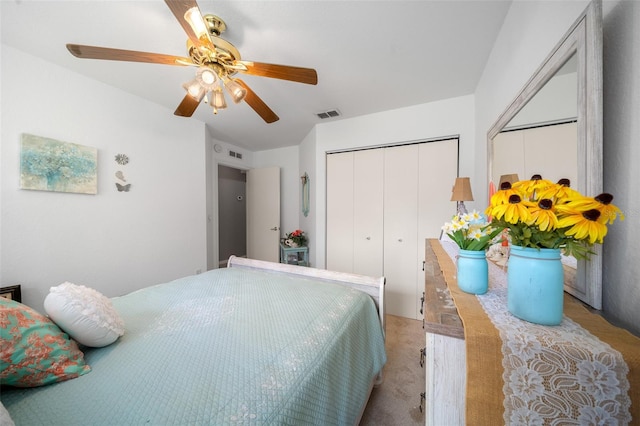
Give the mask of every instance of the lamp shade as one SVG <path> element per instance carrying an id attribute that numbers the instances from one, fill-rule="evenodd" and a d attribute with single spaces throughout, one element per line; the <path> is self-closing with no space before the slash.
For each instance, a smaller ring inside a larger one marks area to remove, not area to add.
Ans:
<path id="1" fill-rule="evenodd" d="M 196 6 L 191 8 L 186 11 L 184 17 L 191 27 L 193 31 L 199 39 L 204 36 L 208 36 L 208 32 L 206 23 L 204 21 L 199 8 Z"/>
<path id="2" fill-rule="evenodd" d="M 206 92 L 214 90 L 217 85 L 218 78 L 213 69 L 206 66 L 202 66 L 197 69 L 196 74 L 196 79 L 200 85 L 204 88 Z"/>
<path id="3" fill-rule="evenodd" d="M 519 181 L 519 179 L 518 174 L 504 174 L 506 175 L 501 175 L 499 183 L 498 188 L 501 188 L 503 182 L 508 182 L 511 184 L 515 182 Z"/>
<path id="4" fill-rule="evenodd" d="M 228 92 L 231 96 L 234 103 L 238 103 L 242 101 L 245 97 L 248 91 L 236 81 L 228 78 L 223 81 Z"/>
<path id="5" fill-rule="evenodd" d="M 212 91 L 211 96 L 210 104 L 214 109 L 215 112 L 219 109 L 223 109 L 227 108 L 227 106 L 224 95 L 220 86 L 216 86 L 214 90 Z"/>
<path id="6" fill-rule="evenodd" d="M 470 177 L 457 177 L 452 192 L 451 201 L 473 201 L 473 197 L 471 188 L 470 183 Z"/>
<path id="7" fill-rule="evenodd" d="M 199 102 L 203 99 L 206 93 L 205 89 L 200 85 L 198 81 L 194 78 L 193 80 L 187 83 L 183 84 L 183 87 L 192 98 Z"/>

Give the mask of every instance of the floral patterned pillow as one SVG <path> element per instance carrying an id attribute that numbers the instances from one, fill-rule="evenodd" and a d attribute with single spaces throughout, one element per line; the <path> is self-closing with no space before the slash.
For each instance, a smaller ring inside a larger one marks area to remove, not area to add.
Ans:
<path id="1" fill-rule="evenodd" d="M 44 385 L 71 379 L 90 372 L 91 368 L 85 363 L 83 354 L 78 348 L 77 343 L 73 340 L 48 318 L 29 307 L 20 303 L 0 297 L 0 384 L 21 387 L 32 387 Z"/>

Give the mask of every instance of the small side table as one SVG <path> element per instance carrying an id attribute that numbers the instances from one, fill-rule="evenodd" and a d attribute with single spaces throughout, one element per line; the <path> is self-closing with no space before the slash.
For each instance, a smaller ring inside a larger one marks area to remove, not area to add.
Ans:
<path id="1" fill-rule="evenodd" d="M 298 265 L 303 266 L 309 266 L 308 257 L 308 247 L 305 246 L 301 247 L 290 247 L 280 243 L 280 261 L 281 263 Z"/>
<path id="2" fill-rule="evenodd" d="M 19 302 L 21 302 L 21 285 L 17 284 L 19 285 L 14 285 L 0 288 L 0 297 Z"/>

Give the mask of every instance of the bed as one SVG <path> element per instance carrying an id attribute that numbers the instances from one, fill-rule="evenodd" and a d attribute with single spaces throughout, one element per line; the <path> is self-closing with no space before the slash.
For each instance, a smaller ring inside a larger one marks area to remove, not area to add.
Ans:
<path id="1" fill-rule="evenodd" d="M 111 300 L 126 326 L 126 332 L 114 343 L 101 348 L 81 348 L 92 371 L 73 379 L 49 385 L 29 388 L 2 387 L 1 400 L 16 425 L 59 424 L 71 425 L 196 424 L 294 424 L 349 425 L 358 423 L 374 384 L 381 381 L 382 368 L 386 361 L 384 345 L 384 278 L 374 278 L 289 265 L 231 257 L 228 267 L 146 288 Z"/>

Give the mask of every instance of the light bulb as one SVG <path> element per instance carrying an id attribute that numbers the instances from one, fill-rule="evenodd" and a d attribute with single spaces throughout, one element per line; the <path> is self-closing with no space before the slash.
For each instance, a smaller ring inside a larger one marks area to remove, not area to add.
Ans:
<path id="1" fill-rule="evenodd" d="M 221 88 L 218 85 L 211 93 L 210 105 L 214 108 L 214 113 L 216 113 L 218 109 L 223 109 L 227 108 L 227 106 L 225 98 Z"/>
<path id="2" fill-rule="evenodd" d="M 194 79 L 189 82 L 184 84 L 183 83 L 183 87 L 192 98 L 199 102 L 203 99 L 206 93 L 205 89 L 201 86 L 197 79 Z"/>
<path id="3" fill-rule="evenodd" d="M 208 36 L 208 32 L 207 27 L 201 14 L 197 6 L 191 8 L 186 11 L 184 16 L 185 20 L 189 23 L 192 29 L 196 35 L 199 39 L 204 36 Z"/>
<path id="4" fill-rule="evenodd" d="M 228 78 L 225 82 L 225 86 L 228 92 L 231 96 L 233 101 L 237 103 L 241 102 L 245 97 L 248 91 L 244 87 L 234 80 Z"/>
<path id="5" fill-rule="evenodd" d="M 217 76 L 213 69 L 207 66 L 200 66 L 196 72 L 196 77 L 195 77 L 198 82 L 206 91 L 210 91 L 214 90 L 214 88 L 218 80 Z"/>

